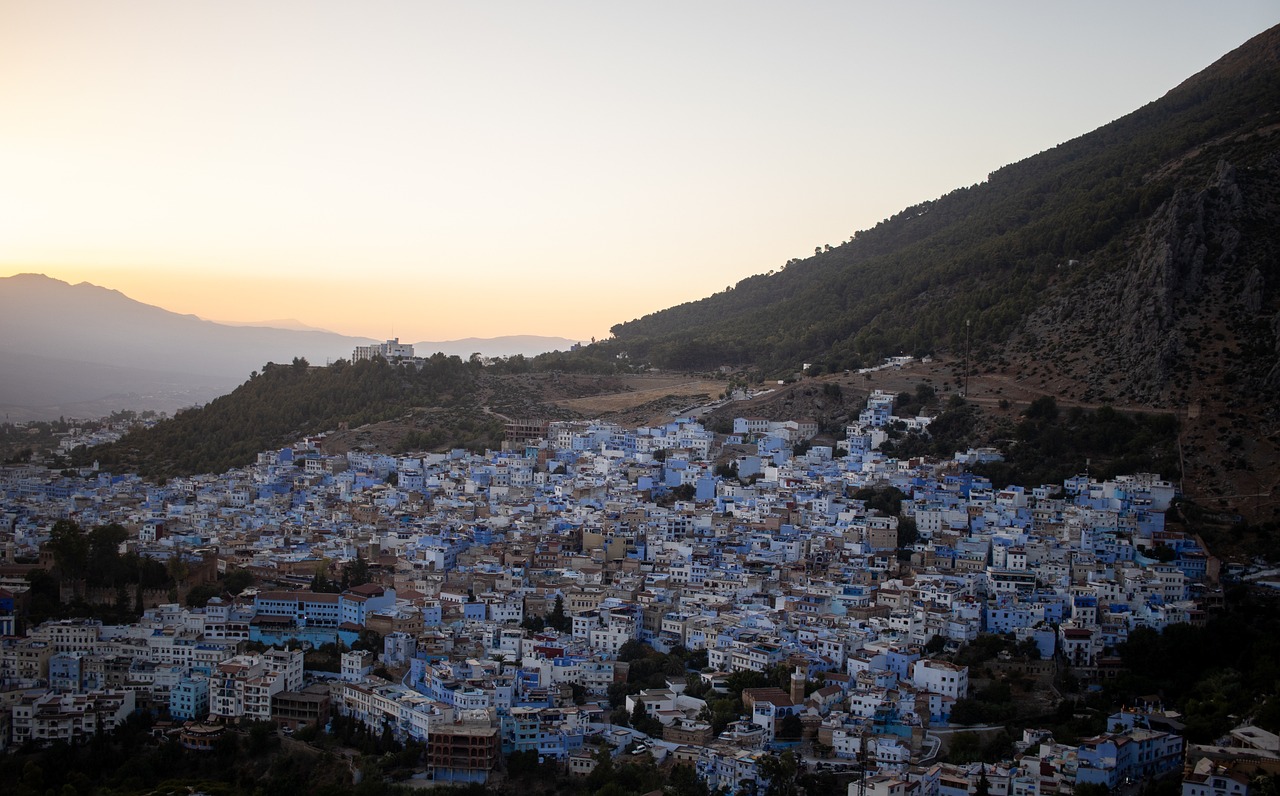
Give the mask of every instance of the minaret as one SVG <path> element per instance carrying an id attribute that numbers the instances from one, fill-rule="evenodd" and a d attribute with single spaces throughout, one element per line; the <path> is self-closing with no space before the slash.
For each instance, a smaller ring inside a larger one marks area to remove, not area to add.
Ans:
<path id="1" fill-rule="evenodd" d="M 801 673 L 801 667 L 797 665 L 790 679 L 790 698 L 795 705 L 799 705 L 803 702 L 805 695 L 805 690 L 806 676 Z"/>

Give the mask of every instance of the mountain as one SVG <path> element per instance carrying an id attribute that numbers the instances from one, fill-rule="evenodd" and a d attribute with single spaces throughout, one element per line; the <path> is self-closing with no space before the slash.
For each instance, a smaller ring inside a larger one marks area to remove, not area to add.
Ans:
<path id="1" fill-rule="evenodd" d="M 354 348 L 375 341 L 316 329 L 291 329 L 217 323 L 138 302 L 115 290 L 84 283 L 74 285 L 39 274 L 21 274 L 0 279 L 0 410 L 11 422 L 65 416 L 100 416 L 121 408 L 171 412 L 227 393 L 268 362 L 291 363 L 296 356 L 318 364 L 350 357 Z M 419 343 L 415 348 L 421 355 L 441 351 L 466 357 L 477 351 L 487 356 L 532 355 L 572 346 L 572 341 L 556 338 L 517 336 L 488 339 L 474 338 L 442 343 Z"/>
<path id="2" fill-rule="evenodd" d="M 242 327 L 260 327 L 298 331 L 317 331 L 330 332 L 328 330 L 306 324 L 296 319 L 277 319 L 262 321 L 254 321 L 248 322 L 211 319 L 205 319 L 223 326 Z"/>
<path id="3" fill-rule="evenodd" d="M 577 342 L 566 338 L 529 335 L 517 335 L 488 338 L 466 338 L 449 341 L 435 342 L 427 341 L 414 344 L 416 353 L 422 355 L 439 352 L 452 356 L 467 358 L 474 352 L 486 357 L 507 357 L 516 356 L 533 357 L 541 354 L 558 351 L 569 351 Z"/>
<path id="4" fill-rule="evenodd" d="M 438 352 L 451 356 L 466 358 L 477 352 L 484 357 L 508 357 L 517 356 L 532 357 L 556 351 L 568 351 L 581 342 L 562 337 L 530 335 L 511 335 L 488 338 L 472 337 L 442 341 L 422 341 L 413 344 L 416 353 L 422 357 Z M 332 333 L 327 330 L 307 325 L 295 319 L 276 319 L 253 322 L 213 321 L 221 325 L 239 327 L 260 327 L 301 331 L 317 331 Z"/>
<path id="5" fill-rule="evenodd" d="M 794 372 L 806 361 L 825 370 L 851 368 L 892 354 L 941 352 L 960 356 L 968 344 L 977 367 L 1006 370 L 1077 400 L 1181 407 L 1216 391 L 1271 395 L 1280 385 L 1280 74 L 1280 27 L 1256 37 L 1157 100 L 1091 133 L 989 174 L 989 180 L 904 210 L 848 241 L 764 275 L 751 276 L 724 292 L 615 326 L 603 353 L 626 353 L 631 361 L 681 368 L 753 365 L 765 372 Z"/>
<path id="6" fill-rule="evenodd" d="M 179 406 L 206 401 L 231 389 L 268 361 L 291 362 L 295 356 L 318 362 L 350 356 L 352 348 L 368 340 L 329 333 L 225 326 L 138 302 L 117 291 L 85 283 L 74 285 L 36 273 L 0 278 L 0 361 L 5 377 L 0 384 L 0 408 L 13 420 L 59 416 L 70 405 L 95 406 L 121 399 L 112 408 L 172 410 Z"/>

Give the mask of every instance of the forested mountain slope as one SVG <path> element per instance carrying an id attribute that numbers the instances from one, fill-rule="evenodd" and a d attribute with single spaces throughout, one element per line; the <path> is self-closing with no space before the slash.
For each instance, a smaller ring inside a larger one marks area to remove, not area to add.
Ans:
<path id="1" fill-rule="evenodd" d="M 753 364 L 768 370 L 795 370 L 802 361 L 843 368 L 899 353 L 961 350 L 968 324 L 976 356 L 991 366 L 1038 364 L 1045 379 L 1066 378 L 1068 391 L 1099 401 L 1130 400 L 1173 406 L 1186 399 L 1188 373 L 1255 389 L 1277 387 L 1277 240 L 1280 225 L 1280 28 L 1260 35 L 1159 99 L 1100 129 L 991 174 L 988 181 L 906 209 L 847 242 L 775 272 L 744 279 L 730 290 L 615 326 L 607 347 L 637 360 L 677 369 Z"/>
<path id="2" fill-rule="evenodd" d="M 288 365 L 269 363 L 238 388 L 200 408 L 186 410 L 150 428 L 134 430 L 118 442 L 77 452 L 73 459 L 82 464 L 95 460 L 106 470 L 136 472 L 153 477 L 221 471 L 251 463 L 260 451 L 291 444 L 303 436 L 404 416 L 417 406 L 455 414 L 444 424 L 449 430 L 435 442 L 442 448 L 467 445 L 477 434 L 479 446 L 498 444 L 502 425 L 494 420 L 487 428 L 478 428 L 475 420 L 483 414 L 476 398 L 477 367 L 437 353 L 421 369 L 393 366 L 380 359 L 349 364 L 343 360 L 328 367 L 313 367 L 301 358 Z"/>

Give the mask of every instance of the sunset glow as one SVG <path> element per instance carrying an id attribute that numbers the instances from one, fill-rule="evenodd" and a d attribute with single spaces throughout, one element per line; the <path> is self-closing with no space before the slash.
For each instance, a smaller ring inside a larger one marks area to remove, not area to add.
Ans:
<path id="1" fill-rule="evenodd" d="M 616 323 L 705 295 L 849 237 L 905 207 L 982 180 L 992 170 L 1078 136 L 1151 101 L 1280 18 L 1275 3 L 912 3 L 656 3 L 18 2 L 0 2 L 0 276 L 34 270 L 69 282 L 90 281 L 178 312 L 234 322 L 288 317 L 343 333 L 421 340 L 511 334 L 602 336 Z"/>

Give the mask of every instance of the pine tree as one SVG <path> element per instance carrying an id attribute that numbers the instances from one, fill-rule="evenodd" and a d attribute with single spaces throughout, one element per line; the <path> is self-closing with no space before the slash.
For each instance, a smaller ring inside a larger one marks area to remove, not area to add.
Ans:
<path id="1" fill-rule="evenodd" d="M 547 625 L 557 630 L 564 632 L 569 631 L 572 627 L 572 619 L 565 612 L 563 598 L 561 595 L 557 595 L 553 609 L 551 613 L 547 618 Z"/>

